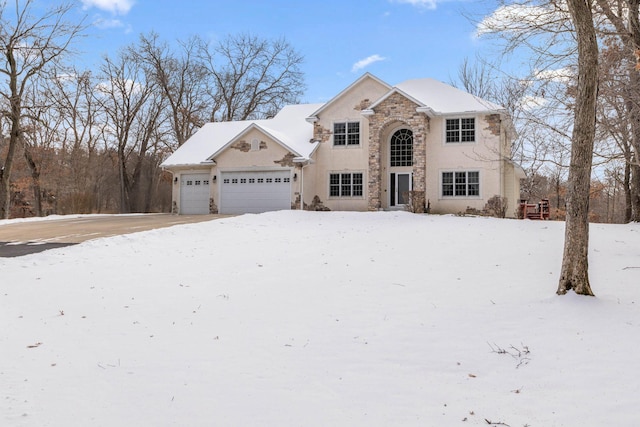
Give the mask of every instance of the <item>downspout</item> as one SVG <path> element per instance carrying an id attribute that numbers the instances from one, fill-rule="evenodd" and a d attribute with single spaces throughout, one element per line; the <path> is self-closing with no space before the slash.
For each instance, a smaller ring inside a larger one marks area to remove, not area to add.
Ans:
<path id="1" fill-rule="evenodd" d="M 300 184 L 300 210 L 304 210 L 304 167 L 308 165 L 305 164 L 301 164 L 300 169 L 301 169 Z"/>
<path id="2" fill-rule="evenodd" d="M 299 193 L 300 197 L 300 210 L 304 210 L 304 167 L 309 165 L 310 161 L 311 160 L 300 157 L 301 158 L 294 158 L 292 161 L 300 166 L 300 189 Z"/>

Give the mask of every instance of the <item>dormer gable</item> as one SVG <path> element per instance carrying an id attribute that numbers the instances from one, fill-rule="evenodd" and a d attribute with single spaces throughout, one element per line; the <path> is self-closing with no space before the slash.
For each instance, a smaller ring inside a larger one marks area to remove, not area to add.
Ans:
<path id="1" fill-rule="evenodd" d="M 375 86 L 376 92 L 383 93 L 391 90 L 391 86 L 385 82 L 368 72 L 367 72 L 322 106 L 306 119 L 308 122 L 312 123 L 316 122 L 322 113 L 334 107 L 346 98 L 354 95 L 354 92 L 366 85 Z M 364 110 L 369 106 L 367 105 L 358 105 L 359 110 Z M 370 95 L 368 95 L 367 104 L 373 101 Z M 366 92 L 371 94 L 371 89 Z M 359 101 L 366 101 L 363 99 Z"/>

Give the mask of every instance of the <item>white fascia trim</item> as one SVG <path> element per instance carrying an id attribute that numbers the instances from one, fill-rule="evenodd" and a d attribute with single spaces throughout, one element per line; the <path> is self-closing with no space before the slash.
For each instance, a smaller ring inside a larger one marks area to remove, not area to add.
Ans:
<path id="1" fill-rule="evenodd" d="M 315 161 L 314 160 L 310 158 L 301 157 L 297 157 L 292 159 L 293 163 L 302 164 L 300 165 L 304 166 L 315 163 Z"/>
<path id="2" fill-rule="evenodd" d="M 170 170 L 173 168 L 191 168 L 201 166 L 215 166 L 216 162 L 212 160 L 211 161 L 207 161 L 195 163 L 172 164 L 162 164 L 160 165 L 162 169 L 165 169 Z"/>
<path id="3" fill-rule="evenodd" d="M 479 115 L 501 114 L 505 114 L 507 110 L 469 110 L 467 111 L 452 112 L 444 113 L 436 113 L 437 115 L 445 117 L 456 117 L 467 116 L 467 117 Z"/>
<path id="4" fill-rule="evenodd" d="M 430 107 L 426 106 L 421 106 L 423 107 L 418 107 L 416 108 L 416 112 L 421 113 L 423 113 L 430 117 L 434 117 L 440 114 L 440 113 L 437 112 Z"/>

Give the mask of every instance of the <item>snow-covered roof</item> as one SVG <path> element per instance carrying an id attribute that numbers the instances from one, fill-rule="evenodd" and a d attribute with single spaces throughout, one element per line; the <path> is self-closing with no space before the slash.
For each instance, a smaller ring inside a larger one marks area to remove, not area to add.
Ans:
<path id="1" fill-rule="evenodd" d="M 324 104 L 300 104 L 286 106 L 275 116 L 270 119 L 253 120 L 207 123 L 190 138 L 168 158 L 161 165 L 165 167 L 212 163 L 217 155 L 251 129 L 257 129 L 263 132 L 292 153 L 301 158 L 308 158 L 316 147 L 317 142 L 312 143 L 313 133 L 313 126 L 304 119 Z"/>
<path id="2" fill-rule="evenodd" d="M 396 85 L 386 94 L 368 108 L 373 109 L 393 93 L 399 93 L 411 99 L 422 107 L 422 110 L 433 115 L 444 115 L 465 113 L 490 112 L 502 111 L 504 108 L 498 105 L 482 99 L 459 89 L 431 78 L 416 79 L 408 80 Z"/>
<path id="3" fill-rule="evenodd" d="M 427 78 L 408 80 L 392 87 L 370 74 L 366 73 L 326 104 L 303 104 L 286 106 L 274 117 L 270 119 L 207 123 L 167 159 L 162 163 L 163 167 L 205 164 L 212 164 L 216 156 L 253 129 L 259 130 L 301 159 L 309 159 L 319 142 L 311 142 L 313 138 L 313 120 L 326 107 L 364 79 L 372 79 L 389 88 L 388 92 L 369 107 L 369 112 L 394 93 L 399 93 L 412 100 L 419 106 L 418 110 L 432 116 L 471 113 L 486 113 L 504 111 L 502 107 L 434 79 Z"/>

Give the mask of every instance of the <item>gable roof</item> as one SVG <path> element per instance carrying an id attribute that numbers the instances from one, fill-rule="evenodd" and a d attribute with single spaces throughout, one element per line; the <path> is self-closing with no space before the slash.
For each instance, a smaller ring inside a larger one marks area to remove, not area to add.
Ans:
<path id="1" fill-rule="evenodd" d="M 322 106 L 307 117 L 307 121 L 313 121 L 316 117 L 319 114 L 326 108 L 332 104 L 335 101 L 340 98 L 346 93 L 353 88 L 366 79 L 371 79 L 377 82 L 386 88 L 391 89 L 390 85 L 368 72 L 367 72 L 359 78 L 344 89 L 330 100 L 322 105 Z"/>
<path id="2" fill-rule="evenodd" d="M 430 115 L 445 115 L 465 113 L 490 112 L 495 112 L 504 111 L 503 107 L 485 100 L 437 80 L 429 78 L 408 80 L 396 85 L 386 94 L 371 105 L 368 110 L 373 109 L 394 93 L 398 93 L 410 99 L 414 102 L 419 105 L 418 110 L 425 112 Z"/>
<path id="3" fill-rule="evenodd" d="M 313 137 L 313 125 L 305 121 L 309 114 L 321 107 L 323 104 L 302 104 L 285 106 L 276 116 L 270 119 L 253 120 L 207 123 L 162 163 L 162 167 L 173 166 L 179 166 L 211 163 L 217 155 L 252 129 L 257 129 L 297 156 L 304 158 L 309 158 L 318 143 L 311 141 Z"/>

